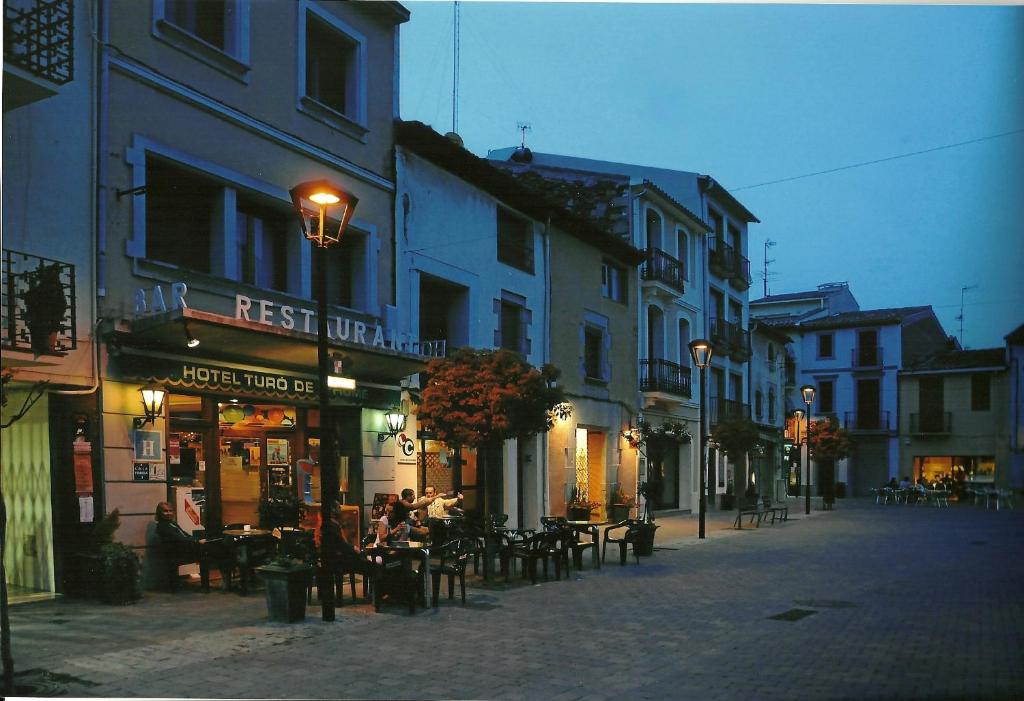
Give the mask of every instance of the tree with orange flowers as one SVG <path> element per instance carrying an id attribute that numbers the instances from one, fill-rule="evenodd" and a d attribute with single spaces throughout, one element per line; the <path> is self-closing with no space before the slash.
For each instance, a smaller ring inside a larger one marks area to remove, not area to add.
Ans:
<path id="1" fill-rule="evenodd" d="M 850 443 L 847 431 L 839 426 L 837 421 L 832 416 L 824 420 L 812 421 L 810 427 L 808 438 L 810 455 L 818 465 L 818 471 L 821 493 L 828 509 L 835 499 L 835 461 L 846 458 L 850 448 Z"/>
<path id="2" fill-rule="evenodd" d="M 565 417 L 568 411 L 563 392 L 555 383 L 560 373 L 554 366 L 546 365 L 538 370 L 512 351 L 463 348 L 450 357 L 431 360 L 425 372 L 429 378 L 420 393 L 417 417 L 424 427 L 450 446 L 477 448 L 479 489 L 483 495 L 483 514 L 485 525 L 492 510 L 486 485 L 493 479 L 497 479 L 500 462 L 500 446 L 504 440 L 529 437 L 550 429 L 556 417 Z M 485 576 L 489 573 L 490 557 L 485 560 Z"/>

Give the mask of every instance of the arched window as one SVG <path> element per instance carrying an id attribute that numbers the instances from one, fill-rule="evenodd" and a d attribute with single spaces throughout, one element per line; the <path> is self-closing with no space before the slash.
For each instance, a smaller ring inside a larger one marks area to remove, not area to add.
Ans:
<path id="1" fill-rule="evenodd" d="M 648 359 L 664 359 L 664 319 L 663 312 L 658 308 L 654 306 L 649 306 L 647 317 L 647 355 Z"/>
<path id="2" fill-rule="evenodd" d="M 682 318 L 678 320 L 679 357 L 678 362 L 681 367 L 690 367 L 691 355 L 689 350 L 690 336 L 690 325 L 687 319 Z"/>
<path id="3" fill-rule="evenodd" d="M 758 389 L 755 394 L 755 418 L 759 420 L 763 417 L 763 395 L 762 390 Z"/>
<path id="4" fill-rule="evenodd" d="M 652 209 L 648 209 L 646 217 L 646 246 L 648 250 L 657 249 L 662 249 L 662 220 L 659 214 Z"/>
<path id="5" fill-rule="evenodd" d="M 683 278 L 690 281 L 690 245 L 688 233 L 682 229 L 677 229 L 677 258 L 682 263 L 683 269 Z"/>

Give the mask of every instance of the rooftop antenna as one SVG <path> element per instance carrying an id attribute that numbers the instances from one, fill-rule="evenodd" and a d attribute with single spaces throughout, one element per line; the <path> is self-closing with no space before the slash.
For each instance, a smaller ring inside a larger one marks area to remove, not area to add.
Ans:
<path id="1" fill-rule="evenodd" d="M 956 319 L 959 320 L 959 335 L 962 350 L 967 348 L 964 342 L 964 300 L 966 291 L 977 288 L 977 285 L 961 286 L 961 295 L 960 312 Z"/>
<path id="2" fill-rule="evenodd" d="M 458 121 L 458 97 L 459 77 L 460 55 L 460 2 L 456 0 L 453 7 L 454 21 L 453 44 L 453 77 L 452 100 L 452 131 L 457 133 Z"/>
<path id="3" fill-rule="evenodd" d="M 528 131 L 532 131 L 532 127 L 530 123 L 526 122 L 517 122 L 517 130 L 521 131 L 521 148 L 525 149 L 525 136 Z"/>
<path id="4" fill-rule="evenodd" d="M 763 271 L 764 295 L 765 297 L 769 296 L 769 271 L 768 267 L 770 263 L 775 262 L 775 259 L 768 259 L 768 250 L 776 245 L 776 242 L 770 239 L 766 239 L 764 243 L 764 260 Z"/>

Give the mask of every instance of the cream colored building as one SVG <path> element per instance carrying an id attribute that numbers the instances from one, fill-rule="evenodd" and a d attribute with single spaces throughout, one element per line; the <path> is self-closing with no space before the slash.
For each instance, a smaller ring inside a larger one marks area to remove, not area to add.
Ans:
<path id="1" fill-rule="evenodd" d="M 951 350 L 921 359 L 899 374 L 900 437 L 899 475 L 932 482 L 950 476 L 955 483 L 968 486 L 1006 488 L 1012 486 L 1010 459 L 1009 409 L 1010 405 L 1009 377 L 1005 347 L 976 350 Z"/>

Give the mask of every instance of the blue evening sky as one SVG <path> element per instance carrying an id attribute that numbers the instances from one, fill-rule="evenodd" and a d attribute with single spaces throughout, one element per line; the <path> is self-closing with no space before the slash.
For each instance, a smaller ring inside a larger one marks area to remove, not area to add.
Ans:
<path id="1" fill-rule="evenodd" d="M 947 333 L 959 336 L 961 286 L 976 286 L 965 293 L 964 343 L 971 348 L 999 346 L 1024 316 L 1024 6 L 726 5 L 462 2 L 461 10 L 458 130 L 468 149 L 482 157 L 490 149 L 519 144 L 518 121 L 531 123 L 526 145 L 537 151 L 710 173 L 762 220 L 750 228 L 751 300 L 763 295 L 764 239 L 777 242 L 769 253 L 771 294 L 811 289 L 821 282 L 847 281 L 863 309 L 932 304 Z M 413 17 L 401 29 L 401 117 L 430 123 L 441 134 L 452 129 L 453 5 L 447 2 L 405 2 Z M 922 151 L 926 153 L 769 185 L 758 184 Z"/>

